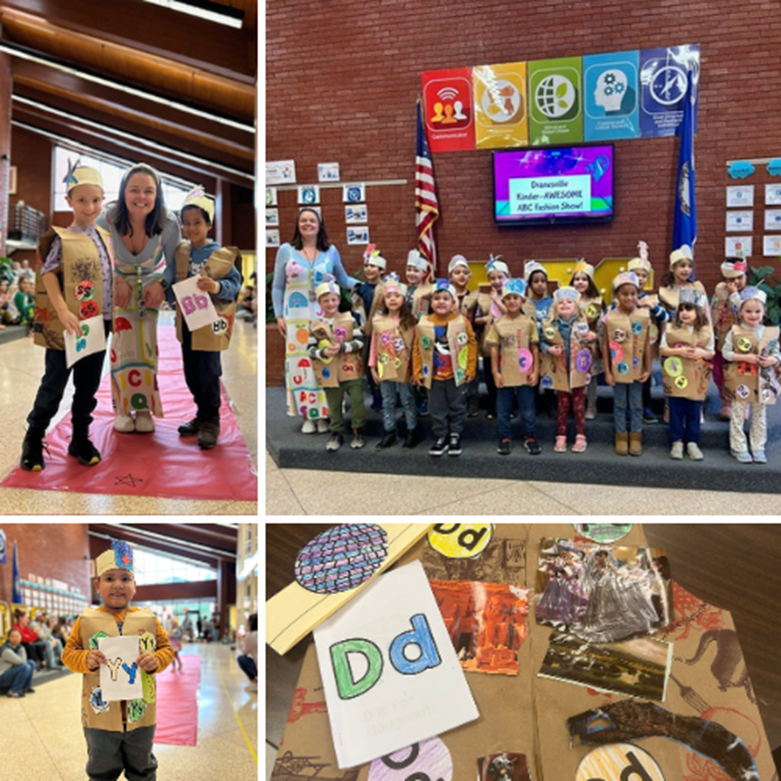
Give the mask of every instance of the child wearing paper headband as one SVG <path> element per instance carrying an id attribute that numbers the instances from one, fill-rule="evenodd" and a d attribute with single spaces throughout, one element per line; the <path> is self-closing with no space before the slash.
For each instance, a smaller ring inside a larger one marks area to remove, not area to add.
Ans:
<path id="1" fill-rule="evenodd" d="M 451 259 L 448 265 L 448 277 L 450 282 L 455 289 L 459 312 L 466 317 L 474 327 L 474 318 L 478 302 L 479 294 L 477 290 L 469 291 L 468 286 L 472 275 L 468 261 L 462 254 L 456 254 Z M 468 417 L 476 417 L 479 413 L 479 380 L 477 377 L 468 384 L 467 393 Z"/>
<path id="2" fill-rule="evenodd" d="M 412 448 L 421 441 L 422 435 L 417 422 L 417 403 L 413 387 L 409 384 L 411 373 L 411 348 L 417 319 L 412 315 L 406 301 L 406 286 L 400 283 L 398 275 L 392 272 L 383 281 L 383 296 L 373 316 L 368 364 L 382 395 L 383 426 L 384 433 L 375 450 L 387 449 L 396 442 L 396 426 L 397 392 L 401 399 L 407 430 L 403 448 Z"/>
<path id="3" fill-rule="evenodd" d="M 220 352 L 228 348 L 235 318 L 238 294 L 241 287 L 241 275 L 234 265 L 240 257 L 237 247 L 224 248 L 208 237 L 214 218 L 214 200 L 199 187 L 189 192 L 180 211 L 181 229 L 184 240 L 177 249 L 175 255 L 178 276 L 180 280 L 197 276 L 197 289 L 210 295 L 218 317 L 217 321 L 191 330 L 179 306 L 177 306 L 177 336 L 181 344 L 185 379 L 196 405 L 196 416 L 177 430 L 181 437 L 197 436 L 200 449 L 212 449 L 217 443 L 220 431 L 219 411 L 221 404 L 220 379 L 222 372 Z"/>
<path id="4" fill-rule="evenodd" d="M 706 291 L 701 282 L 693 279 L 694 266 L 692 250 L 688 245 L 683 245 L 678 249 L 674 250 L 669 257 L 669 267 L 662 277 L 658 293 L 659 299 L 667 309 L 671 318 L 677 310 L 680 290 L 689 288 L 697 290 L 705 296 Z M 706 297 L 704 310 L 709 323 L 711 323 L 711 312 Z"/>
<path id="5" fill-rule="evenodd" d="M 88 749 L 87 775 L 90 779 L 117 778 L 125 771 L 128 778 L 155 779 L 158 764 L 153 752 L 156 717 L 155 677 L 173 661 L 174 653 L 165 631 L 151 609 L 131 607 L 131 602 L 136 591 L 132 549 L 124 541 L 112 540 L 110 548 L 99 555 L 94 563 L 94 586 L 104 603 L 96 609 L 86 607 L 75 623 L 62 654 L 62 661 L 71 670 L 82 675 L 81 718 Z M 115 699 L 103 690 L 101 668 L 115 682 L 132 683 L 140 678 L 140 695 L 135 699 Z M 129 658 L 106 656 L 101 649 L 101 638 L 119 638 L 135 639 L 133 650 Z"/>
<path id="6" fill-rule="evenodd" d="M 540 379 L 541 387 L 555 390 L 557 398 L 557 428 L 554 452 L 563 453 L 567 448 L 567 424 L 570 407 L 572 408 L 576 427 L 576 437 L 572 449 L 574 453 L 585 452 L 587 445 L 585 430 L 586 408 L 586 388 L 590 380 L 598 335 L 589 328 L 588 320 L 578 307 L 579 293 L 574 287 L 564 286 L 554 292 L 554 303 L 542 327 L 541 348 L 543 356 L 541 360 Z"/>
<path id="7" fill-rule="evenodd" d="M 739 295 L 746 285 L 748 269 L 747 262 L 743 259 L 729 256 L 721 265 L 722 281 L 717 284 L 711 302 L 711 307 L 716 344 L 716 353 L 713 363 L 713 378 L 719 392 L 721 403 L 720 418 L 727 420 L 731 419 L 732 395 L 724 388 L 724 359 L 721 352 L 727 334 L 733 326 L 738 323 Z"/>
<path id="8" fill-rule="evenodd" d="M 416 382 L 428 389 L 428 407 L 431 417 L 435 442 L 429 450 L 430 455 L 438 457 L 446 452 L 453 457 L 462 454 L 461 436 L 467 416 L 466 385 L 476 376 L 477 346 L 475 337 L 468 319 L 457 312 L 456 292 L 447 279 L 438 279 L 435 283 L 431 303 L 433 311 L 431 315 L 422 317 L 416 330 L 413 346 L 413 375 Z"/>
<path id="9" fill-rule="evenodd" d="M 675 318 L 664 331 L 659 348 L 660 354 L 663 358 L 663 382 L 669 408 L 671 458 L 678 460 L 683 458 L 685 438 L 687 455 L 693 460 L 703 460 L 703 455 L 699 447 L 701 418 L 703 403 L 711 378 L 711 360 L 714 354 L 714 342 L 713 331 L 708 324 L 703 311 L 705 297 L 698 291 L 690 289 L 680 290 L 678 310 Z"/>
<path id="10" fill-rule="evenodd" d="M 578 291 L 579 295 L 578 304 L 580 311 L 585 317 L 591 331 L 596 332 L 599 321 L 605 309 L 605 305 L 594 280 L 594 266 L 581 259 L 575 264 L 569 285 Z M 597 408 L 597 376 L 603 372 L 602 361 L 597 342 L 591 369 L 591 379 L 587 387 L 587 398 L 586 419 L 590 420 L 596 418 Z"/>
<path id="11" fill-rule="evenodd" d="M 741 463 L 766 463 L 765 445 L 767 438 L 766 405 L 775 404 L 781 392 L 781 384 L 779 380 L 779 367 L 781 363 L 781 352 L 779 348 L 779 327 L 764 326 L 765 309 L 767 297 L 765 292 L 755 287 L 745 287 L 739 295 L 739 323 L 732 326 L 725 339 L 722 353 L 725 360 L 725 387 L 733 396 L 730 425 L 730 453 Z M 750 430 L 750 454 L 743 427 L 745 417 L 750 408 L 751 417 Z"/>
<path id="12" fill-rule="evenodd" d="M 97 402 L 96 393 L 100 384 L 105 348 L 87 354 L 69 366 L 65 350 L 65 332 L 76 338 L 83 338 L 84 321 L 97 317 L 105 336 L 111 329 L 112 305 L 112 270 L 114 265 L 109 234 L 95 224 L 104 200 L 103 179 L 97 170 L 77 163 L 70 166 L 65 178 L 68 193 L 66 199 L 73 212 L 73 223 L 66 229 L 53 227 L 39 239 L 37 248 L 36 301 L 36 320 L 33 327 L 35 343 L 46 347 L 45 372 L 32 409 L 27 418 L 28 429 L 22 445 L 21 467 L 28 472 L 44 470 L 43 443 L 46 430 L 57 411 L 69 377 L 73 371 L 75 391 L 71 409 L 72 436 L 67 454 L 76 457 L 80 464 L 90 466 L 100 463 L 100 454 L 89 438 L 89 429 Z"/>
<path id="13" fill-rule="evenodd" d="M 430 298 L 434 288 L 431 282 L 432 265 L 416 248 L 408 252 L 405 276 L 407 284 L 407 302 L 413 315 L 418 319 L 422 316 L 430 312 Z"/>

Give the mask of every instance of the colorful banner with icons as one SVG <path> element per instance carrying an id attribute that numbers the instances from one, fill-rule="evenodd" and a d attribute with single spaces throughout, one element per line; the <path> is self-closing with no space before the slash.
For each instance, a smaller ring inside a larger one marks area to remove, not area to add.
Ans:
<path id="1" fill-rule="evenodd" d="M 638 85 L 639 81 L 639 51 L 630 51 L 607 54 L 583 56 L 584 120 L 584 141 L 614 140 L 640 137 Z"/>
<path id="2" fill-rule="evenodd" d="M 699 74 L 699 45 L 685 45 L 673 47 L 641 50 L 640 55 L 640 80 L 641 100 L 640 125 L 642 137 L 658 137 L 675 135 L 683 116 L 683 102 L 686 91 L 688 70 L 692 72 L 693 86 L 695 97 L 692 114 L 695 135 L 697 131 L 697 118 Z"/>
<path id="3" fill-rule="evenodd" d="M 475 125 L 475 139 L 477 148 L 498 148 L 526 146 L 529 140 L 526 83 L 526 62 L 518 62 L 496 65 L 475 67 L 472 72 L 474 91 Z"/>
<path id="4" fill-rule="evenodd" d="M 675 135 L 682 118 L 687 72 L 691 71 L 695 95 L 693 117 L 696 134 L 700 59 L 699 43 L 663 48 L 618 52 L 536 61 L 495 64 L 422 72 L 422 90 L 428 140 L 432 152 L 556 145 L 595 141 L 668 136 Z"/>
<path id="5" fill-rule="evenodd" d="M 423 108 L 429 144 L 431 151 L 448 151 L 471 150 L 475 148 L 475 135 L 474 110 L 472 98 L 473 90 L 472 68 L 467 67 L 456 69 L 428 72 L 423 73 Z"/>

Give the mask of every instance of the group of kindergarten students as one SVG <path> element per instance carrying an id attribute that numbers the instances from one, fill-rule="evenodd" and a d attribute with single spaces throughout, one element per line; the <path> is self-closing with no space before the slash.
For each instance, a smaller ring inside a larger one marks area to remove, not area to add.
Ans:
<path id="1" fill-rule="evenodd" d="M 492 256 L 485 268 L 490 285 L 469 292 L 470 268 L 465 257 L 455 254 L 448 266 L 449 278 L 429 280 L 430 264 L 416 249 L 408 254 L 405 286 L 394 273 L 380 281 L 388 263 L 376 250 L 364 255 L 365 281 L 353 290 L 353 312 L 339 312 L 340 289 L 334 280 L 318 285 L 315 292 L 324 317 L 311 323 L 308 351 L 327 398 L 332 434 L 325 448 L 333 452 L 343 444 L 343 397 L 350 394 L 354 448 L 362 447 L 365 416 L 362 380 L 365 363 L 376 409 L 382 407 L 384 435 L 376 447 L 379 451 L 396 443 L 397 394 L 406 420 L 405 448 L 412 448 L 423 439 L 418 415 L 430 413 L 434 438 L 428 454 L 460 456 L 466 419 L 478 415 L 478 357 L 482 356 L 487 394 L 487 419 L 497 419 L 498 453 L 505 456 L 512 451 L 512 422 L 517 408 L 524 448 L 534 456 L 542 451 L 534 432 L 537 406 L 555 397 L 557 422 L 554 452 L 567 452 L 567 417 L 574 415 L 576 436 L 570 450 L 580 454 L 587 449 L 586 421 L 596 416 L 597 376 L 602 373 L 614 396 L 615 453 L 641 456 L 643 422 L 657 422 L 649 408 L 652 361 L 658 351 L 662 369 L 672 459 L 703 460 L 699 445 L 703 403 L 712 376 L 721 396 L 721 417 L 729 420 L 730 453 L 741 463 L 766 463 L 766 407 L 779 396 L 779 328 L 764 325 L 766 294 L 747 284 L 747 262 L 729 257 L 721 266 L 722 279 L 709 303 L 702 282 L 693 281 L 693 255 L 687 246 L 672 252 L 656 296 L 645 290 L 651 271 L 645 243 L 640 241 L 638 255 L 612 280 L 612 303 L 606 306 L 595 284 L 593 266 L 581 260 L 574 267 L 570 283 L 549 294 L 547 270 L 538 261 L 526 261 L 522 278 L 512 278 L 507 263 Z M 743 427 L 750 408 L 750 448 Z"/>

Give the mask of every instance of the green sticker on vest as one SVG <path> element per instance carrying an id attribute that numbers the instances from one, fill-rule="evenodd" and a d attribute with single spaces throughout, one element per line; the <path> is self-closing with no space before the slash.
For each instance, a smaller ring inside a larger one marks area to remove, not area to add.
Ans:
<path id="1" fill-rule="evenodd" d="M 108 711 L 110 707 L 110 703 L 104 701 L 102 697 L 102 691 L 100 687 L 94 687 L 91 689 L 90 700 L 90 704 L 96 715 Z"/>
<path id="2" fill-rule="evenodd" d="M 155 675 L 147 673 L 143 670 L 141 671 L 142 691 L 142 696 L 144 701 L 148 703 L 153 703 L 155 699 L 156 688 Z"/>
<path id="3" fill-rule="evenodd" d="M 108 636 L 105 632 L 99 631 L 92 636 L 89 641 L 89 650 L 98 650 L 98 639 L 103 638 Z"/>
<path id="4" fill-rule="evenodd" d="M 147 631 L 139 637 L 139 648 L 141 653 L 150 652 L 154 652 L 156 649 L 156 639 L 155 635 Z"/>
<path id="5" fill-rule="evenodd" d="M 129 702 L 127 711 L 128 713 L 128 718 L 130 722 L 135 722 L 140 720 L 144 716 L 146 709 L 146 702 L 142 699 L 137 699 Z"/>

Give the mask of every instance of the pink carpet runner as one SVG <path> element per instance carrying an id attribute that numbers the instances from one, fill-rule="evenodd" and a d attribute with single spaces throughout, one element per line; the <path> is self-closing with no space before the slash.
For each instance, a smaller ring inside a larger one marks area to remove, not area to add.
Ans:
<path id="1" fill-rule="evenodd" d="M 162 744 L 196 746 L 197 742 L 198 708 L 197 691 L 200 680 L 201 654 L 180 654 L 183 668 L 174 672 L 174 665 L 170 666 L 163 672 L 155 676 L 157 705 L 157 723 L 154 742 Z"/>
<path id="2" fill-rule="evenodd" d="M 97 395 L 98 402 L 90 432 L 91 439 L 101 454 L 102 462 L 94 467 L 82 467 L 75 458 L 66 455 L 71 434 L 70 413 L 45 438 L 51 454 L 44 453 L 46 467 L 42 472 L 28 473 L 17 466 L 0 484 L 3 488 L 21 488 L 115 495 L 150 496 L 187 499 L 257 501 L 257 478 L 243 437 L 230 408 L 228 398 L 223 386 L 220 414 L 221 430 L 218 445 L 212 450 L 204 451 L 197 447 L 197 437 L 180 438 L 176 429 L 196 415 L 195 405 L 184 380 L 180 345 L 176 339 L 174 326 L 160 326 L 158 330 L 160 356 L 158 378 L 165 418 L 155 418 L 156 430 L 151 434 L 120 434 L 113 430 L 114 415 L 111 404 L 110 374 L 104 376 Z M 22 452 L 21 442 L 5 444 Z M 43 353 L 41 349 L 41 372 L 43 372 Z"/>

